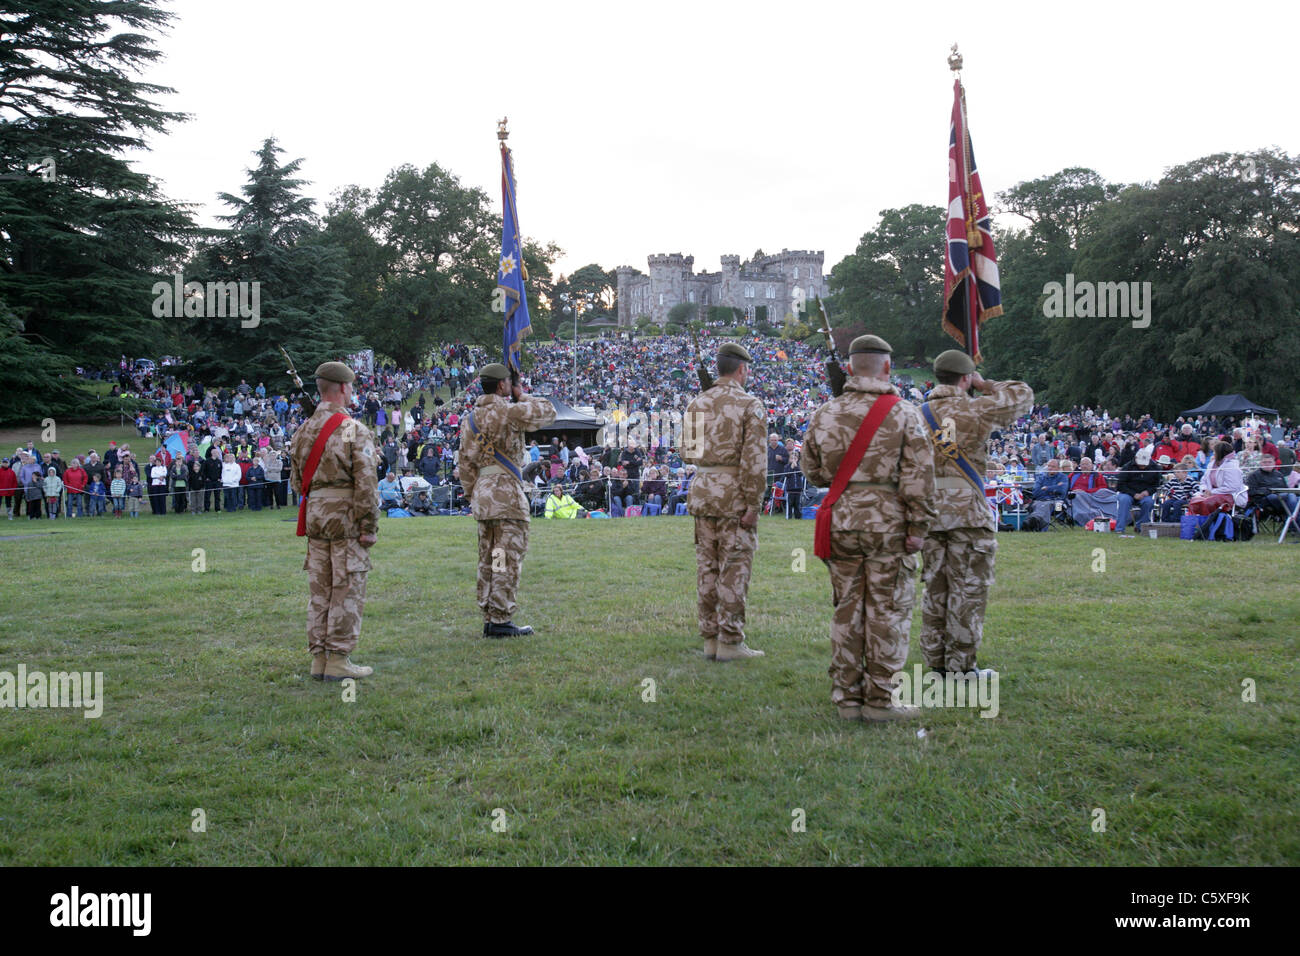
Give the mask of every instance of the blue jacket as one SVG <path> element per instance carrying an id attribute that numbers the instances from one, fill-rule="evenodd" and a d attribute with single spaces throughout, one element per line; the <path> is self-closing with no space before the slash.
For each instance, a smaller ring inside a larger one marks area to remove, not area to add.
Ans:
<path id="1" fill-rule="evenodd" d="M 1068 488 L 1066 476 L 1059 472 L 1055 475 L 1044 473 L 1037 476 L 1031 493 L 1034 500 L 1060 499 L 1064 501 Z"/>

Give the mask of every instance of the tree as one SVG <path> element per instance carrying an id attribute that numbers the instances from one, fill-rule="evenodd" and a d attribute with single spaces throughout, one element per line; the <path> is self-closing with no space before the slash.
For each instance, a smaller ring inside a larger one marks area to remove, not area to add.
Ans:
<path id="1" fill-rule="evenodd" d="M 71 377 L 74 364 L 104 364 L 128 350 L 138 355 L 159 347 L 165 329 L 150 315 L 151 283 L 178 264 L 194 228 L 187 210 L 163 198 L 155 181 L 133 169 L 124 154 L 146 146 L 145 137 L 187 117 L 158 108 L 153 98 L 173 91 L 133 78 L 161 56 L 149 34 L 162 31 L 174 17 L 152 0 L 124 0 L 112 4 L 40 0 L 23 4 L 22 12 L 0 9 L 0 171 L 7 175 L 0 183 L 0 295 L 11 311 L 2 328 L 8 346 L 28 357 L 22 370 L 8 348 L 0 375 L 0 392 L 16 386 L 46 388 L 51 396 L 50 414 L 85 413 L 89 407 L 81 395 L 56 384 L 55 368 Z"/>
<path id="2" fill-rule="evenodd" d="M 1118 194 L 1120 187 L 1107 183 L 1093 170 L 1074 167 L 1034 180 L 1019 183 L 998 196 L 1001 208 L 1025 220 L 1026 227 L 996 235 L 1004 315 L 981 327 L 982 352 L 986 358 L 985 373 L 991 377 L 1024 379 L 1046 396 L 1053 362 L 1049 339 L 1051 322 L 1042 311 L 1042 290 L 1047 282 L 1061 282 L 1071 269 L 1087 223 L 1094 210 Z"/>
<path id="3" fill-rule="evenodd" d="M 568 289 L 571 294 L 585 295 L 590 293 L 594 299 L 591 309 L 593 316 L 608 314 L 616 309 L 617 291 L 617 276 L 615 270 L 604 270 L 598 265 L 593 263 L 575 270 L 568 278 Z"/>
<path id="4" fill-rule="evenodd" d="M 1292 415 L 1300 411 L 1294 388 L 1294 362 L 1300 342 L 1300 160 L 1274 149 L 1247 154 L 1216 154 L 1173 168 L 1155 186 L 1133 186 L 1095 209 L 1087 219 L 1073 271 L 1076 283 L 1133 283 L 1150 306 L 1144 318 L 1077 315 L 1052 320 L 1052 398 L 1059 403 L 1087 403 L 1168 418 L 1218 392 L 1239 391 Z"/>
<path id="5" fill-rule="evenodd" d="M 500 251 L 501 219 L 492 213 L 486 192 L 462 186 L 458 178 L 434 163 L 422 171 L 406 164 L 391 171 L 379 189 L 373 191 L 354 186 L 336 193 L 328 211 L 325 236 L 346 253 L 353 328 L 373 347 L 400 365 L 418 365 L 438 341 L 461 341 L 499 347 L 503 317 L 495 291 Z M 550 268 L 559 248 L 524 240 L 523 250 L 530 318 L 538 330 L 550 329 L 554 316 L 542 303 L 556 295 Z"/>
<path id="6" fill-rule="evenodd" d="M 944 211 L 941 207 L 913 204 L 902 208 L 882 210 L 879 226 L 862 236 L 856 251 L 832 268 L 830 285 L 844 324 L 859 324 L 890 342 L 896 355 L 909 355 L 921 361 L 951 344 L 942 331 L 940 321 L 943 280 Z"/>
<path id="7" fill-rule="evenodd" d="M 239 196 L 224 192 L 218 197 L 234 211 L 218 217 L 231 228 L 217 231 L 198 251 L 185 273 L 199 283 L 245 284 L 257 293 L 257 313 L 252 319 L 204 314 L 198 309 L 175 320 L 186 342 L 182 346 L 192 374 L 201 382 L 234 382 L 244 378 L 266 381 L 273 388 L 288 388 L 280 347 L 287 348 L 297 364 L 307 369 L 365 347 L 361 339 L 350 332 L 344 315 L 345 261 L 340 249 L 322 240 L 311 200 L 300 193 L 305 181 L 297 178 L 302 159 L 280 164 L 278 159 L 283 150 L 269 137 L 255 153 L 257 162 Z"/>
<path id="8" fill-rule="evenodd" d="M 699 308 L 695 303 L 683 302 L 672 307 L 669 311 L 667 317 L 667 323 L 679 326 L 684 326 L 698 315 Z"/>

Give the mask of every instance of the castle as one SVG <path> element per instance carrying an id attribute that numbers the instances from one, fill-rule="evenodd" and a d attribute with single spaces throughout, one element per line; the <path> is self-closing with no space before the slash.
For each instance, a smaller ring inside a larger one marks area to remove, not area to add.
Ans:
<path id="1" fill-rule="evenodd" d="M 629 266 L 617 267 L 618 325 L 631 326 L 642 316 L 647 316 L 661 326 L 666 323 L 669 311 L 680 303 L 696 304 L 702 316 L 714 305 L 741 309 L 747 322 L 755 322 L 764 317 L 772 324 L 780 324 L 788 313 L 793 312 L 797 300 L 811 301 L 815 296 L 826 296 L 827 277 L 822 274 L 824 255 L 823 251 L 783 250 L 780 254 L 767 256 L 742 263 L 738 255 L 723 255 L 720 272 L 694 274 L 693 267 L 694 257 L 677 253 L 648 256 L 648 276 Z"/>

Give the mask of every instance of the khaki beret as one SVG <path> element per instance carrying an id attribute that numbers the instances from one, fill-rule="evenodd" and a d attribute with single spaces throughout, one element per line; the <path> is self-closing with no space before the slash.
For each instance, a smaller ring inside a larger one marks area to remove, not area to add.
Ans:
<path id="1" fill-rule="evenodd" d="M 972 374 L 976 369 L 976 365 L 969 355 L 957 349 L 951 349 L 943 352 L 936 357 L 933 368 L 936 373 L 950 373 L 960 375 Z"/>
<path id="2" fill-rule="evenodd" d="M 717 353 L 718 357 L 729 355 L 744 361 L 749 362 L 753 361 L 751 354 L 742 346 L 736 343 L 726 343 L 720 346 Z"/>
<path id="3" fill-rule="evenodd" d="M 505 365 L 500 363 L 492 363 L 480 368 L 479 375 L 480 379 L 488 379 L 503 380 L 509 378 L 509 371 Z"/>
<path id="4" fill-rule="evenodd" d="M 316 369 L 314 376 L 316 378 L 341 384 L 354 382 L 355 378 L 354 372 L 344 363 L 331 361 L 323 363 Z"/>
<path id="5" fill-rule="evenodd" d="M 884 340 L 877 336 L 868 334 L 857 337 L 850 343 L 849 355 L 864 353 L 892 354 L 892 347 Z"/>

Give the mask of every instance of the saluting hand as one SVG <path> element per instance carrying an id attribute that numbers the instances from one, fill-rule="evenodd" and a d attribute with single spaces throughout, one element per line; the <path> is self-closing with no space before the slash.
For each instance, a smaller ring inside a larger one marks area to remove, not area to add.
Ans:
<path id="1" fill-rule="evenodd" d="M 363 534 L 358 539 L 361 546 L 368 549 L 377 542 L 377 535 L 372 533 L 370 534 Z"/>

